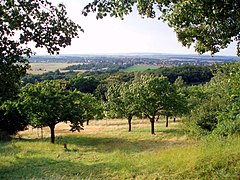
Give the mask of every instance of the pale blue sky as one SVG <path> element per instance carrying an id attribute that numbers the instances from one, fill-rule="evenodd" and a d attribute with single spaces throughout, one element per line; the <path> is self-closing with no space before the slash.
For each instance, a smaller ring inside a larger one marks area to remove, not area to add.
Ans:
<path id="1" fill-rule="evenodd" d="M 95 14 L 90 14 L 89 16 L 85 17 L 81 15 L 81 11 L 86 4 L 92 0 L 50 0 L 54 3 L 62 2 L 66 5 L 69 17 L 77 23 L 84 29 L 84 33 L 80 32 L 78 39 L 74 39 L 71 46 L 61 50 L 60 54 L 89 54 L 120 53 L 143 52 L 163 53 L 180 54 L 196 54 L 193 48 L 182 47 L 181 43 L 179 43 L 173 30 L 167 24 L 155 19 L 143 19 L 135 12 L 128 16 L 123 20 L 108 17 L 101 20 L 96 20 Z M 229 48 L 221 51 L 218 55 L 231 55 L 235 56 L 236 48 L 234 42 Z M 36 49 L 37 54 L 46 54 L 46 51 L 41 49 Z"/>

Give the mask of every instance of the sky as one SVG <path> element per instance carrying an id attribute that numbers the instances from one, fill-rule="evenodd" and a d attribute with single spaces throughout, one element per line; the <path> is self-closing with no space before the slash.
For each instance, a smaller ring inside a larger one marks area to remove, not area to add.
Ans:
<path id="1" fill-rule="evenodd" d="M 189 50 L 187 47 L 183 47 L 180 42 L 178 42 L 176 35 L 173 30 L 166 24 L 157 19 L 141 18 L 136 11 L 129 15 L 123 20 L 116 18 L 106 17 L 98 21 L 93 13 L 85 17 L 81 14 L 81 10 L 92 0 L 51 0 L 54 4 L 63 3 L 67 9 L 68 15 L 72 20 L 80 25 L 84 29 L 84 33 L 79 32 L 79 38 L 73 39 L 71 46 L 61 49 L 60 54 L 105 54 L 128 53 L 152 53 L 175 54 L 197 54 L 192 46 Z M 227 49 L 222 50 L 216 55 L 227 55 L 236 56 L 236 44 L 232 43 Z M 34 49 L 38 55 L 47 54 L 46 49 Z"/>

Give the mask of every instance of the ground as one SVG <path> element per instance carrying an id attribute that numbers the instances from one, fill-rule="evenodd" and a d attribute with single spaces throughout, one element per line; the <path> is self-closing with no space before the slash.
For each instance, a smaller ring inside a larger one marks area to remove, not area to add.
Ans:
<path id="1" fill-rule="evenodd" d="M 36 129 L 29 129 L 18 134 L 21 139 L 17 138 L 11 142 L 0 142 L 0 179 L 220 179 L 239 179 L 240 165 L 240 152 L 239 137 L 229 140 L 222 141 L 218 140 L 213 141 L 209 140 L 204 142 L 187 137 L 183 129 L 180 120 L 176 123 L 171 122 L 169 128 L 164 127 L 165 124 L 163 119 L 156 123 L 156 135 L 151 135 L 150 130 L 150 122 L 146 119 L 133 119 L 132 132 L 128 132 L 127 119 L 105 119 L 96 121 L 92 119 L 89 126 L 85 126 L 85 129 L 79 133 L 75 132 L 73 133 L 69 132 L 69 125 L 62 123 L 57 125 L 56 130 L 56 144 L 50 144 L 49 132 L 48 128 L 43 128 L 43 139 L 41 136 L 41 131 Z M 63 148 L 65 143 L 68 148 Z"/>
<path id="2" fill-rule="evenodd" d="M 53 72 L 57 70 L 60 70 L 60 72 L 66 72 L 70 70 L 61 70 L 69 66 L 80 64 L 81 63 L 30 63 L 31 68 L 27 71 L 27 73 L 32 74 L 41 74 L 46 73 L 50 71 L 54 71 Z"/>

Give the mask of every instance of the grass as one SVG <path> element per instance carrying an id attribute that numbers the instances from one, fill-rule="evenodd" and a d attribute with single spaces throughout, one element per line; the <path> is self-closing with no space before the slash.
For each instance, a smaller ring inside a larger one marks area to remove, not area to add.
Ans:
<path id="1" fill-rule="evenodd" d="M 139 120 L 133 119 L 132 132 L 127 132 L 127 120 L 113 120 L 91 121 L 89 126 L 79 133 L 69 133 L 67 124 L 59 124 L 56 128 L 56 144 L 50 144 L 49 133 L 48 129 L 44 129 L 43 140 L 37 134 L 37 130 L 28 130 L 20 133 L 21 139 L 16 139 L 10 142 L 0 142 L 0 179 L 240 179 L 240 138 L 236 137 L 231 139 L 200 141 L 191 140 L 186 137 L 180 123 L 171 123 L 169 128 L 164 128 L 164 122 L 160 121 L 156 123 L 156 136 L 150 135 L 150 125 L 147 120 Z M 67 150 L 62 146 L 65 142 L 67 145 Z"/>
<path id="2" fill-rule="evenodd" d="M 31 68 L 27 71 L 27 73 L 32 74 L 41 74 L 46 73 L 50 71 L 54 71 L 59 70 L 62 72 L 65 72 L 69 70 L 60 70 L 63 69 L 69 66 L 78 64 L 80 63 L 30 63 Z"/>
<path id="3" fill-rule="evenodd" d="M 144 71 L 150 69 L 157 69 L 160 67 L 158 66 L 144 65 L 136 65 L 132 66 L 124 70 L 124 72 L 129 72 L 140 71 Z"/>

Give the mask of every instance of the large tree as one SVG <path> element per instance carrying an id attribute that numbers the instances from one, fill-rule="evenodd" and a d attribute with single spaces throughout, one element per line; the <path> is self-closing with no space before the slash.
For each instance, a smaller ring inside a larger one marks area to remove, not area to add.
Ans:
<path id="1" fill-rule="evenodd" d="M 133 123 L 131 123 L 133 116 L 139 114 L 139 109 L 137 108 L 138 104 L 135 100 L 134 96 L 135 96 L 132 86 L 132 83 L 128 82 L 124 83 L 115 83 L 110 85 L 106 94 L 107 99 L 106 106 L 106 110 L 108 114 L 108 116 L 115 118 L 119 118 L 117 117 L 123 118 L 128 118 L 129 132 L 132 130 L 131 125 Z"/>
<path id="2" fill-rule="evenodd" d="M 37 47 L 45 47 L 50 54 L 58 53 L 61 47 L 65 47 L 71 44 L 71 39 L 78 36 L 78 30 L 82 30 L 80 26 L 76 24 L 67 17 L 67 13 L 64 4 L 59 4 L 58 6 L 54 6 L 47 0 L 1 0 L 0 5 L 0 73 L 0 102 L 15 96 L 19 87 L 21 77 L 26 73 L 26 69 L 29 67 L 27 57 L 33 56 L 34 52 L 28 47 L 29 43 L 33 43 Z"/>
<path id="3" fill-rule="evenodd" d="M 93 109 L 95 108 L 94 104 L 90 103 L 94 101 L 94 97 L 88 94 L 86 94 L 76 91 L 70 91 L 66 89 L 67 83 L 63 81 L 45 81 L 35 84 L 29 84 L 22 89 L 20 101 L 21 109 L 22 113 L 28 118 L 31 125 L 49 126 L 51 133 L 51 142 L 54 143 L 55 139 L 55 132 L 54 134 L 55 125 L 61 122 L 65 122 L 70 121 L 72 124 L 72 130 L 80 130 L 83 126 L 83 122 L 90 119 L 94 117 Z"/>
<path id="4" fill-rule="evenodd" d="M 144 0 L 95 0 L 91 3 L 90 3 L 84 8 L 83 13 L 85 15 L 92 11 L 97 13 L 97 18 L 102 18 L 108 15 L 122 18 L 133 11 L 133 7 L 136 5 L 140 15 L 152 18 L 157 17 L 165 21 L 173 28 L 177 35 L 178 39 L 183 45 L 188 47 L 194 45 L 197 52 L 201 54 L 206 52 L 210 52 L 213 54 L 220 51 L 220 49 L 226 48 L 233 40 L 237 41 L 237 55 L 240 55 L 240 13 L 240 0 L 152 0 L 148 1 Z"/>
<path id="5" fill-rule="evenodd" d="M 21 77 L 25 75 L 26 71 L 29 66 L 27 58 L 33 55 L 35 53 L 28 47 L 30 43 L 40 48 L 45 47 L 50 54 L 58 53 L 61 47 L 65 47 L 71 44 L 72 38 L 77 37 L 79 30 L 83 31 L 80 26 L 76 24 L 67 17 L 67 13 L 64 4 L 59 4 L 58 6 L 54 6 L 47 0 L 1 0 L 0 3 L 0 106 L 7 100 L 17 98 L 17 93 L 18 93 L 21 81 Z M 12 113 L 6 109 L 8 108 L 2 107 L 0 113 L 0 120 L 3 124 L 10 123 L 8 125 L 15 124 L 14 132 L 17 126 L 21 131 L 23 122 L 19 122 L 20 119 L 8 118 L 7 114 Z M 4 128 L 8 126 L 0 126 L 1 131 L 10 132 L 8 129 Z"/>
<path id="6" fill-rule="evenodd" d="M 140 112 L 142 112 L 145 116 L 149 118 L 151 125 L 151 133 L 155 135 L 154 124 L 156 120 L 156 119 L 159 114 L 170 115 L 168 114 L 176 113 L 176 111 L 179 107 L 180 104 L 176 103 L 181 96 L 179 96 L 176 90 L 176 87 L 168 81 L 166 77 L 161 76 L 161 77 L 144 76 L 140 76 L 134 80 L 132 88 L 134 93 L 135 103 L 138 103 L 138 107 Z"/>

